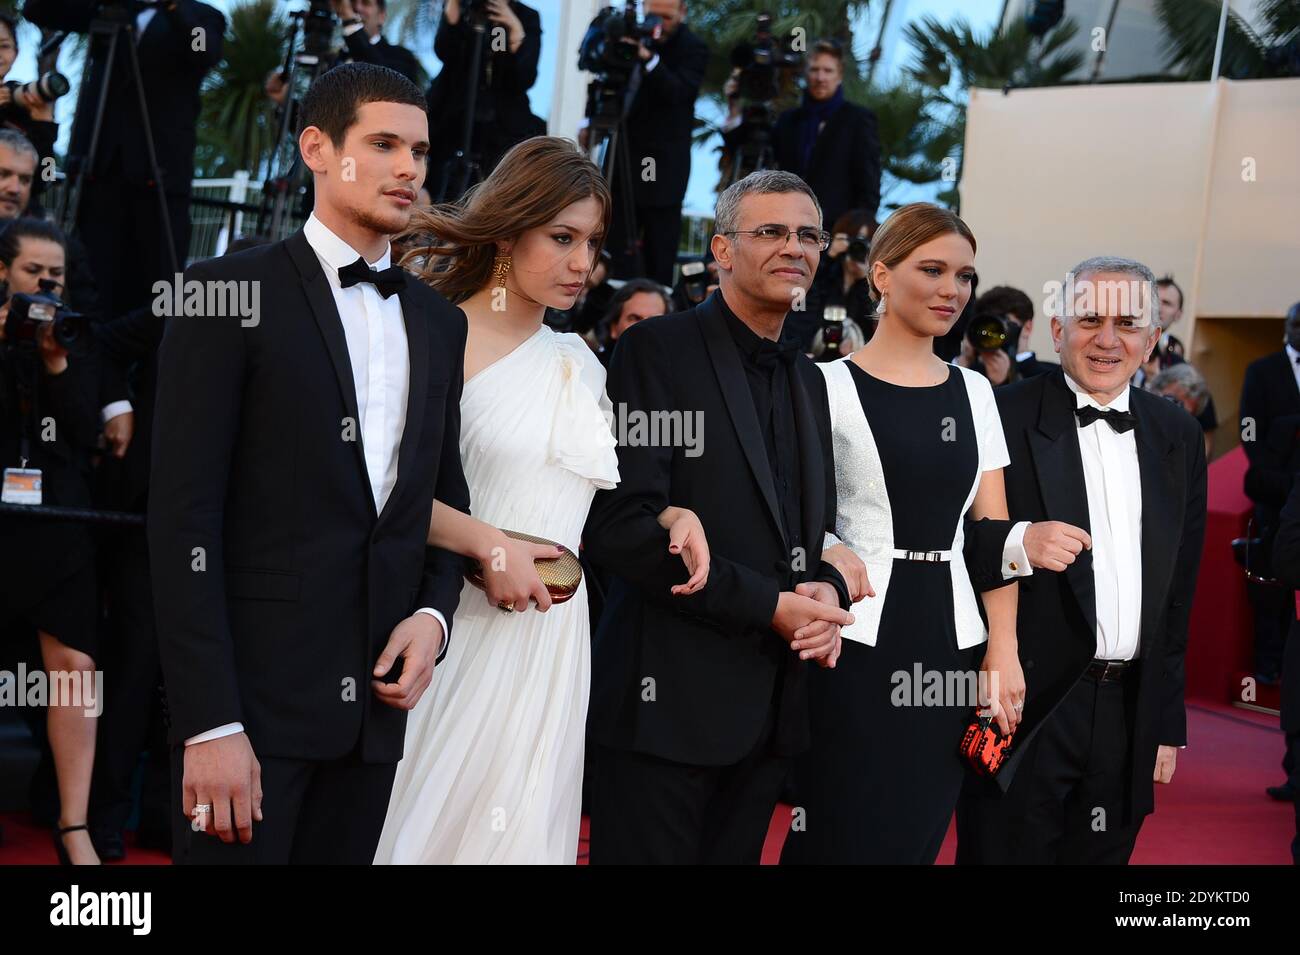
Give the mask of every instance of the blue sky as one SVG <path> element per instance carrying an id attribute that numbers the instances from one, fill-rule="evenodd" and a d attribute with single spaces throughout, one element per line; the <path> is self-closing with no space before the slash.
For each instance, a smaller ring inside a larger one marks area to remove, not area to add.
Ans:
<path id="1" fill-rule="evenodd" d="M 883 40 L 883 56 L 877 71 L 877 79 L 887 83 L 910 58 L 910 51 L 901 39 L 902 29 L 909 22 L 930 14 L 947 21 L 960 15 L 985 30 L 995 22 L 1002 8 L 1002 0 L 894 0 L 890 13 L 890 21 Z M 544 118 L 549 115 L 553 79 L 557 69 L 576 69 L 576 50 L 559 50 L 558 34 L 562 0 L 527 0 L 540 14 L 542 25 L 542 46 L 537 83 L 529 93 L 533 112 Z M 716 155 L 713 142 L 696 147 L 684 211 L 698 213 L 710 213 L 718 176 Z M 35 74 L 35 50 L 40 36 L 33 26 L 20 26 L 20 54 L 8 78 L 26 81 Z M 879 16 L 884 4 L 877 2 L 855 27 L 856 56 L 864 60 L 879 31 Z M 76 93 L 75 89 L 56 107 L 56 117 L 60 123 L 60 149 L 66 145 Z M 427 49 L 414 49 L 431 75 L 436 75 L 440 65 L 429 44 Z M 711 105 L 702 99 L 696 109 L 703 118 L 716 120 Z M 234 4 L 229 0 L 206 0 L 226 12 Z M 305 8 L 306 0 L 284 6 L 293 9 Z M 691 6 L 700 7 L 708 0 L 693 0 Z M 69 75 L 75 87 L 79 76 Z M 919 194 L 906 199 L 927 197 Z"/>

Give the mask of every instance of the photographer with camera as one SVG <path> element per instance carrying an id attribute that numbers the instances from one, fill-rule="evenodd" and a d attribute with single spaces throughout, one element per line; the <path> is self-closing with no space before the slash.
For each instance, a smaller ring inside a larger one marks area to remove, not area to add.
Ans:
<path id="1" fill-rule="evenodd" d="M 849 209 L 866 209 L 874 220 L 879 203 L 881 167 L 876 115 L 869 109 L 846 101 L 843 91 L 843 49 L 836 40 L 821 40 L 815 43 L 805 65 L 806 87 L 801 105 L 780 114 L 771 135 L 776 167 L 797 174 L 813 188 L 824 210 L 824 221 L 834 223 Z"/>
<path id="2" fill-rule="evenodd" d="M 54 120 L 54 100 L 68 91 L 68 80 L 59 73 L 51 71 L 26 84 L 6 79 L 19 51 L 17 36 L 17 19 L 9 13 L 0 12 L 0 127 L 19 131 L 34 145 L 38 154 L 38 168 L 48 165 L 47 160 L 53 160 L 58 128 Z M 38 198 L 44 189 L 46 180 L 38 175 L 32 180 L 32 198 Z"/>
<path id="3" fill-rule="evenodd" d="M 86 246 L 105 313 L 119 316 L 150 301 L 153 282 L 173 276 L 173 261 L 181 269 L 186 262 L 190 231 L 189 207 L 202 79 L 221 60 L 226 22 L 221 11 L 197 0 L 109 0 L 25 0 L 24 17 L 44 29 L 92 34 L 89 51 L 91 70 L 80 90 L 68 156 L 69 175 L 83 177 L 75 229 Z M 95 157 L 88 157 L 100 93 L 108 86 Z M 122 24 L 112 62 L 108 62 L 112 35 L 90 29 L 96 21 Z M 155 180 L 148 149 L 145 121 L 150 129 L 161 181 Z M 142 116 L 132 64 L 132 40 L 146 109 Z M 165 197 L 173 247 L 167 247 L 161 209 Z"/>
<path id="4" fill-rule="evenodd" d="M 803 310 L 793 309 L 787 316 L 784 335 L 798 341 L 802 350 L 821 360 L 831 360 L 846 355 L 869 340 L 874 329 L 876 317 L 870 298 L 866 266 L 871 238 L 876 228 L 874 213 L 865 209 L 850 209 L 833 222 L 831 243 L 819 266 Z M 835 346 L 829 353 L 825 347 L 828 341 Z M 847 349 L 837 354 L 842 344 Z"/>
<path id="5" fill-rule="evenodd" d="M 671 286 L 680 237 L 682 205 L 688 183 L 691 161 L 691 139 L 695 123 L 695 106 L 710 57 L 708 46 L 686 26 L 686 0 L 645 0 L 643 7 L 647 25 L 658 22 L 657 38 L 625 37 L 620 41 L 635 46 L 639 66 L 627 84 L 626 141 L 618 146 L 626 152 L 632 172 L 634 239 L 639 240 L 643 266 L 638 275 L 635 256 L 628 254 L 629 225 L 623 199 L 617 194 L 621 184 L 615 179 L 614 205 L 607 245 L 615 256 L 613 274 L 619 278 L 648 277 L 665 286 Z M 580 145 L 587 146 L 588 130 L 584 128 L 579 137 Z"/>
<path id="6" fill-rule="evenodd" d="M 39 219 L 38 210 L 29 209 L 37 175 L 38 154 L 35 146 L 18 130 L 0 129 L 0 228 L 5 222 L 29 215 Z M 106 442 L 115 459 L 123 457 L 134 432 L 133 408 L 128 398 L 124 369 L 109 360 L 101 364 L 99 403 L 101 407 Z M 103 319 L 96 281 L 88 264 L 84 247 L 75 236 L 65 236 L 66 262 L 65 290 L 61 295 L 70 306 L 93 322 Z"/>
<path id="7" fill-rule="evenodd" d="M 476 89 L 475 112 L 467 159 L 477 154 L 479 178 L 486 177 L 513 145 L 546 132 L 545 122 L 531 112 L 527 92 L 536 82 L 541 45 L 541 18 L 535 9 L 515 0 L 446 0 L 433 47 L 443 66 L 427 91 L 429 127 L 434 133 L 428 160 L 430 190 L 436 201 L 455 201 L 460 195 L 437 195 L 444 180 L 447 189 L 455 191 L 464 171 L 456 167 L 456 152 L 462 148 L 467 105 L 472 83 Z M 485 29 L 478 77 L 471 77 L 478 27 Z"/>
<path id="8" fill-rule="evenodd" d="M 387 41 L 382 34 L 386 19 L 386 0 L 313 0 L 313 12 L 322 17 L 337 18 L 340 22 L 344 46 L 326 68 L 345 62 L 364 62 L 387 67 L 401 73 L 413 82 L 421 83 L 422 69 L 416 56 L 407 48 Z M 287 96 L 286 74 L 278 67 L 268 76 L 265 86 L 267 97 L 282 107 Z"/>
<path id="9" fill-rule="evenodd" d="M 0 310 L 0 464 L 4 469 L 4 502 L 12 504 L 90 506 L 91 456 L 100 430 L 97 406 L 97 363 L 87 325 L 60 302 L 65 273 L 65 239 L 56 225 L 23 217 L 7 224 L 0 234 L 0 279 L 8 290 Z M 97 605 L 94 551 L 86 524 L 1 514 L 0 525 L 0 628 L 19 627 L 37 631 L 43 668 L 66 684 L 85 688 L 80 699 L 50 698 L 45 724 L 54 763 L 60 811 L 53 842 L 62 863 L 94 864 L 99 861 L 86 829 L 99 703 L 95 674 Z"/>
<path id="10" fill-rule="evenodd" d="M 1033 327 L 1034 307 L 1031 299 L 1019 289 L 1003 286 L 990 289 L 975 301 L 974 317 L 966 327 L 961 346 L 961 354 L 955 359 L 956 363 L 981 372 L 996 386 L 1050 372 L 1060 367 L 1055 363 L 1039 360 L 1032 350 L 1020 350 L 1028 343 Z"/>

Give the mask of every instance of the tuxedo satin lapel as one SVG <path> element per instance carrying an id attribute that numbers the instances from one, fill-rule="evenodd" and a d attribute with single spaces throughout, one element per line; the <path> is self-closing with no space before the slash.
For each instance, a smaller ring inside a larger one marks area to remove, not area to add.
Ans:
<path id="1" fill-rule="evenodd" d="M 801 522 L 804 546 L 810 553 L 817 552 L 825 531 L 823 490 L 826 478 L 824 471 L 821 443 L 812 398 L 804 381 L 801 366 L 803 361 L 797 361 L 789 370 L 795 426 L 798 445 L 800 474 Z"/>
<path id="2" fill-rule="evenodd" d="M 345 336 L 331 288 L 318 258 L 300 229 L 286 240 L 286 246 L 300 274 L 303 290 L 327 349 L 333 367 L 347 415 L 353 424 L 354 439 L 350 441 L 373 514 L 375 506 L 365 459 L 355 385 Z M 339 422 L 340 434 L 345 423 Z"/>
<path id="3" fill-rule="evenodd" d="M 751 394 L 736 346 L 725 324 L 725 319 L 716 303 L 710 300 L 701 306 L 699 314 L 702 332 L 731 418 L 748 463 L 762 493 L 775 529 L 782 540 L 786 540 L 778 510 L 778 505 L 765 448 Z"/>
<path id="4" fill-rule="evenodd" d="M 1062 521 L 1090 531 L 1088 504 L 1082 462 L 1074 420 L 1075 399 L 1061 375 L 1054 374 L 1044 386 L 1037 429 L 1028 436 L 1031 453 L 1048 520 Z M 1092 635 L 1096 632 L 1096 603 L 1091 551 L 1083 550 L 1065 572 Z"/>
<path id="5" fill-rule="evenodd" d="M 1160 606 L 1150 595 L 1166 592 L 1175 557 L 1172 542 L 1181 539 L 1181 519 L 1176 504 L 1184 498 L 1180 490 L 1182 481 L 1177 467 L 1175 442 L 1159 425 L 1152 414 L 1139 418 L 1136 436 L 1142 500 L 1141 537 L 1142 590 L 1140 620 L 1140 655 L 1145 657 L 1157 640 L 1153 628 L 1158 623 Z M 1140 415 L 1138 403 L 1134 400 L 1130 408 Z"/>
<path id="6" fill-rule="evenodd" d="M 384 514 L 393 509 L 393 504 L 415 476 L 411 472 L 416 456 L 427 402 L 429 375 L 429 317 L 419 306 L 413 284 L 420 280 L 407 273 L 405 287 L 398 293 L 408 342 L 409 367 L 407 407 L 404 427 L 399 447 L 398 470 L 395 484 L 385 504 Z"/>

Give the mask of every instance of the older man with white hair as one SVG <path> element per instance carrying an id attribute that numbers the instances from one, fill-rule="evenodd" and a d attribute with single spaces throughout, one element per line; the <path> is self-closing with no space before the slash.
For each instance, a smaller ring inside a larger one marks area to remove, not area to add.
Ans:
<path id="1" fill-rule="evenodd" d="M 1148 358 L 1160 335 L 1155 277 L 1147 267 L 1130 259 L 1097 256 L 1075 266 L 1064 285 L 1049 291 L 1052 334 L 1062 369 L 999 389 L 996 395 L 1012 463 L 1004 470 L 1009 511 L 1016 523 L 1005 538 L 1002 574 L 1007 579 L 1032 564 L 1033 576 L 1019 578 L 1018 647 L 1028 689 L 1009 759 L 992 780 L 970 778 L 958 809 L 958 863 L 1127 863 L 1144 817 L 1154 809 L 1154 784 L 1172 780 L 1178 749 L 1186 744 L 1184 661 L 1190 608 L 1201 553 L 1206 511 L 1206 456 L 1199 425 L 1181 406 L 1129 385 L 1135 369 Z"/>

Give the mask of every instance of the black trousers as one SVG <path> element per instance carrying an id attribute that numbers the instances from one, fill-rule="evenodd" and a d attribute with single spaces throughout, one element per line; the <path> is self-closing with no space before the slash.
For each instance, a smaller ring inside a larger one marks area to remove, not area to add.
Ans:
<path id="1" fill-rule="evenodd" d="M 1128 864 L 1143 818 L 1127 820 L 1130 782 L 1131 720 L 1122 682 L 1101 683 L 1085 675 L 1076 683 L 1029 744 L 1005 796 L 993 782 L 969 775 L 957 811 L 958 835 L 957 864 Z"/>
<path id="2" fill-rule="evenodd" d="M 609 237 L 605 245 L 612 255 L 611 276 L 620 279 L 647 277 L 663 285 L 671 287 L 680 238 L 681 222 L 681 203 L 671 206 L 635 206 L 637 233 L 636 238 L 641 242 L 642 268 L 638 272 L 635 256 L 627 254 L 627 226 L 620 197 L 615 195 Z"/>
<path id="3" fill-rule="evenodd" d="M 1247 595 L 1252 606 L 1255 639 L 1254 646 L 1254 666 L 1257 674 L 1276 679 L 1282 670 L 1285 643 L 1292 624 L 1296 618 L 1294 590 L 1247 581 Z"/>
<path id="4" fill-rule="evenodd" d="M 192 830 L 189 819 L 183 816 L 183 747 L 175 747 L 172 754 L 173 820 L 173 861 L 177 864 L 371 864 L 382 831 L 397 764 L 362 763 L 355 752 L 341 759 L 325 762 L 265 757 L 259 757 L 262 775 L 264 820 L 253 824 L 253 839 L 247 844 L 222 842 L 219 837 Z"/>
<path id="5" fill-rule="evenodd" d="M 143 527 L 109 531 L 101 540 L 101 576 L 108 593 L 111 636 L 104 641 L 105 707 L 99 725 L 91 803 L 91 825 L 96 829 L 121 832 L 133 809 L 133 781 L 142 751 L 149 750 L 142 792 L 140 830 L 171 830 L 169 748 L 165 741 L 160 694 L 161 674 L 154 616 L 147 543 Z"/>
<path id="6" fill-rule="evenodd" d="M 595 747 L 590 822 L 590 864 L 758 864 L 775 807 L 790 765 L 790 759 L 769 754 L 775 719 L 773 709 L 753 751 L 737 764 L 723 767 L 690 766 L 639 753 Z"/>

